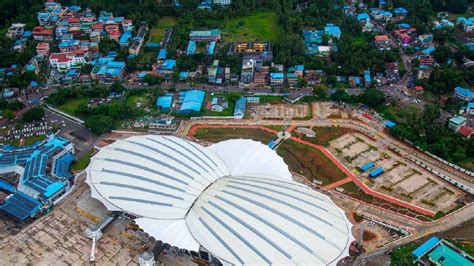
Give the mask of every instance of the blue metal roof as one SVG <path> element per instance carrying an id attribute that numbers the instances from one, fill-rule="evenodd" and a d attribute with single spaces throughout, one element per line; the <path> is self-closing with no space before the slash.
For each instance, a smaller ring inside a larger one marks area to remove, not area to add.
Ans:
<path id="1" fill-rule="evenodd" d="M 194 41 L 190 40 L 186 52 L 187 55 L 191 55 L 195 54 L 196 50 L 196 41 Z"/>
<path id="2" fill-rule="evenodd" d="M 361 171 L 365 171 L 375 166 L 374 162 L 369 162 L 369 163 L 362 165 L 360 168 Z"/>
<path id="3" fill-rule="evenodd" d="M 357 20 L 361 21 L 362 20 L 366 20 L 370 19 L 369 15 L 366 13 L 362 13 L 357 15 Z"/>
<path id="4" fill-rule="evenodd" d="M 281 72 L 273 72 L 275 73 L 270 73 L 271 78 L 274 79 L 282 79 L 284 78 L 284 74 Z"/>
<path id="5" fill-rule="evenodd" d="M 184 113 L 195 112 L 200 112 L 205 96 L 205 91 L 199 90 L 191 90 L 184 92 L 184 96 L 182 106 L 181 104 L 180 112 Z"/>
<path id="6" fill-rule="evenodd" d="M 246 108 L 247 99 L 245 97 L 241 97 L 236 101 L 234 111 L 234 116 L 240 116 L 245 114 Z"/>
<path id="7" fill-rule="evenodd" d="M 458 86 L 458 87 L 455 88 L 455 93 L 465 97 L 467 98 L 474 97 L 474 93 L 469 89 Z"/>
<path id="8" fill-rule="evenodd" d="M 418 259 L 421 257 L 438 244 L 440 240 L 436 237 L 432 236 L 429 240 L 426 241 L 412 252 L 412 255 Z"/>
<path id="9" fill-rule="evenodd" d="M 158 54 L 157 58 L 158 60 L 162 60 L 166 59 L 167 55 L 167 49 L 161 49 Z"/>
<path id="10" fill-rule="evenodd" d="M 165 95 L 163 96 L 159 96 L 156 101 L 156 105 L 163 110 L 168 110 L 170 109 L 172 105 L 172 101 L 173 97 L 172 95 Z"/>
<path id="11" fill-rule="evenodd" d="M 391 128 L 395 126 L 396 124 L 395 122 L 388 120 L 386 120 L 384 124 L 385 124 L 386 127 Z"/>
<path id="12" fill-rule="evenodd" d="M 379 167 L 375 169 L 369 173 L 369 176 L 372 177 L 376 177 L 384 172 L 383 168 Z"/>

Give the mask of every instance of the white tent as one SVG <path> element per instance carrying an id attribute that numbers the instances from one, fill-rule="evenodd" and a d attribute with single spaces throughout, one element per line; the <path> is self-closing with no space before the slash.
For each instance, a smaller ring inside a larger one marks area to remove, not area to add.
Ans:
<path id="1" fill-rule="evenodd" d="M 102 149 L 92 159 L 87 171 L 87 182 L 91 186 L 92 196 L 104 203 L 110 210 L 120 210 L 137 216 L 136 222 L 145 231 L 157 239 L 178 247 L 197 251 L 200 245 L 223 262 L 235 264 L 335 264 L 342 258 L 348 255 L 348 248 L 353 239 L 350 224 L 342 211 L 326 196 L 291 180 L 291 174 L 280 156 L 265 145 L 251 140 L 229 140 L 206 147 L 175 137 L 150 135 L 133 137 L 118 141 Z"/>

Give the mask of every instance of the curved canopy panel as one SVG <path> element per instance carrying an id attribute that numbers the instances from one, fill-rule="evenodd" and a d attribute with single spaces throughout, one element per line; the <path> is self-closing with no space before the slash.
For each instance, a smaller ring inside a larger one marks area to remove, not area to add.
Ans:
<path id="1" fill-rule="evenodd" d="M 208 148 L 217 154 L 226 164 L 230 171 L 232 176 L 259 176 L 263 175 L 269 178 L 279 178 L 288 180 L 292 180 L 292 175 L 284 161 L 276 152 L 260 142 L 247 139 L 233 139 L 210 145 Z"/>
<path id="2" fill-rule="evenodd" d="M 348 255 L 348 248 L 353 239 L 351 232 L 352 226 L 343 213 L 328 197 L 301 184 L 292 181 L 288 167 L 276 153 L 264 144 L 250 140 L 231 140 L 204 147 L 192 142 L 171 136 L 137 136 L 117 141 L 102 149 L 92 159 L 87 171 L 87 182 L 91 187 L 91 195 L 102 201 L 109 210 L 120 210 L 137 216 L 136 222 L 144 230 L 157 239 L 178 247 L 196 251 L 201 246 L 224 262 L 235 264 L 335 264 L 342 258 Z"/>
<path id="3" fill-rule="evenodd" d="M 137 216 L 161 219 L 183 219 L 189 208 L 199 195 L 207 186 L 220 177 L 229 175 L 229 171 L 220 158 L 210 151 L 194 143 L 175 137 L 168 136 L 164 137 L 148 135 L 150 136 L 138 136 L 116 141 L 112 144 L 101 149 L 93 158 L 88 168 L 88 182 L 101 196 L 101 201 L 106 201 L 104 205 L 111 205 Z"/>
<path id="4" fill-rule="evenodd" d="M 189 231 L 187 226 L 185 220 L 161 220 L 146 218 L 139 218 L 134 220 L 139 227 L 152 236 L 156 239 L 174 246 L 186 249 L 195 251 L 199 250 L 200 245 L 193 237 Z"/>
<path id="5" fill-rule="evenodd" d="M 347 248 L 352 241 L 351 228 L 342 212 L 328 197 L 292 181 L 246 177 L 226 177 L 220 179 L 213 184 L 201 195 L 193 206 L 186 219 L 190 231 L 198 242 L 214 255 L 234 264 L 268 265 L 273 264 L 330 264 L 346 252 Z"/>

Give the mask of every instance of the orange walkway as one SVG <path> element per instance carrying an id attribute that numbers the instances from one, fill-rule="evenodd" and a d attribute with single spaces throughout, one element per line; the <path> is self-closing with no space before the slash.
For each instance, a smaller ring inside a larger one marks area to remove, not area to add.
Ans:
<path id="1" fill-rule="evenodd" d="M 291 124 L 290 127 L 287 128 L 286 132 L 290 132 L 293 131 L 293 130 L 296 126 L 296 124 Z"/>
<path id="2" fill-rule="evenodd" d="M 321 152 L 330 160 L 342 171 L 346 174 L 347 178 L 340 181 L 336 182 L 334 187 L 338 186 L 337 183 L 349 179 L 362 189 L 365 193 L 376 197 L 392 203 L 415 211 L 425 215 L 434 216 L 435 212 L 428 210 L 406 202 L 381 193 L 375 191 L 370 188 L 360 180 L 350 171 L 333 155 L 325 148 L 323 147 L 301 139 L 296 137 L 291 137 L 292 140 L 305 145 L 315 148 Z M 247 125 L 214 125 L 201 124 L 197 125 L 193 125 L 187 135 L 192 138 L 195 132 L 199 128 L 249 128 L 260 129 L 272 133 L 277 134 L 277 131 L 263 126 Z M 333 188 L 331 184 L 325 187 L 329 187 Z"/>
<path id="3" fill-rule="evenodd" d="M 322 187 L 321 188 L 325 190 L 330 190 L 334 188 L 350 182 L 353 180 L 349 177 L 347 177 L 343 179 L 330 184 Z"/>

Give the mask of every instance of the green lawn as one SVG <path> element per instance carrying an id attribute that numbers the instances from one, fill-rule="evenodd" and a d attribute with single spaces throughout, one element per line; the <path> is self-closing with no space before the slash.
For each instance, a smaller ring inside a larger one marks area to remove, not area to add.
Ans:
<path id="1" fill-rule="evenodd" d="M 77 161 L 73 164 L 72 169 L 74 171 L 79 171 L 85 169 L 89 164 L 94 151 L 94 149 L 91 149 L 90 151 L 83 156 Z"/>
<path id="2" fill-rule="evenodd" d="M 472 158 L 467 158 L 467 159 L 459 163 L 460 166 L 468 170 L 473 171 L 474 171 L 474 158 L 470 157 Z"/>
<path id="3" fill-rule="evenodd" d="M 177 17 L 165 16 L 160 19 L 155 26 L 151 29 L 150 34 L 150 41 L 153 42 L 161 42 L 163 39 L 165 35 L 165 31 L 166 29 L 174 27 L 177 21 Z"/>
<path id="4" fill-rule="evenodd" d="M 275 40 L 279 32 L 279 28 L 277 22 L 277 14 L 272 11 L 259 11 L 261 12 L 256 12 L 244 17 L 235 18 L 228 20 L 223 29 L 222 34 L 225 42 L 236 41 L 253 41 L 257 40 L 262 41 L 266 41 Z"/>
<path id="5" fill-rule="evenodd" d="M 45 139 L 45 135 L 37 135 L 39 136 L 34 136 L 28 137 L 24 139 L 24 143 L 23 146 L 26 146 L 34 144 L 37 141 L 41 141 Z M 20 140 L 18 139 L 14 139 L 16 140 L 12 140 L 6 141 L 2 144 L 9 144 L 15 146 L 19 146 L 20 144 Z"/>
<path id="6" fill-rule="evenodd" d="M 85 98 L 80 98 L 78 99 L 72 99 L 67 101 L 63 104 L 57 107 L 59 109 L 62 111 L 74 116 L 75 116 L 75 112 L 80 104 L 87 104 L 87 99 Z"/>

